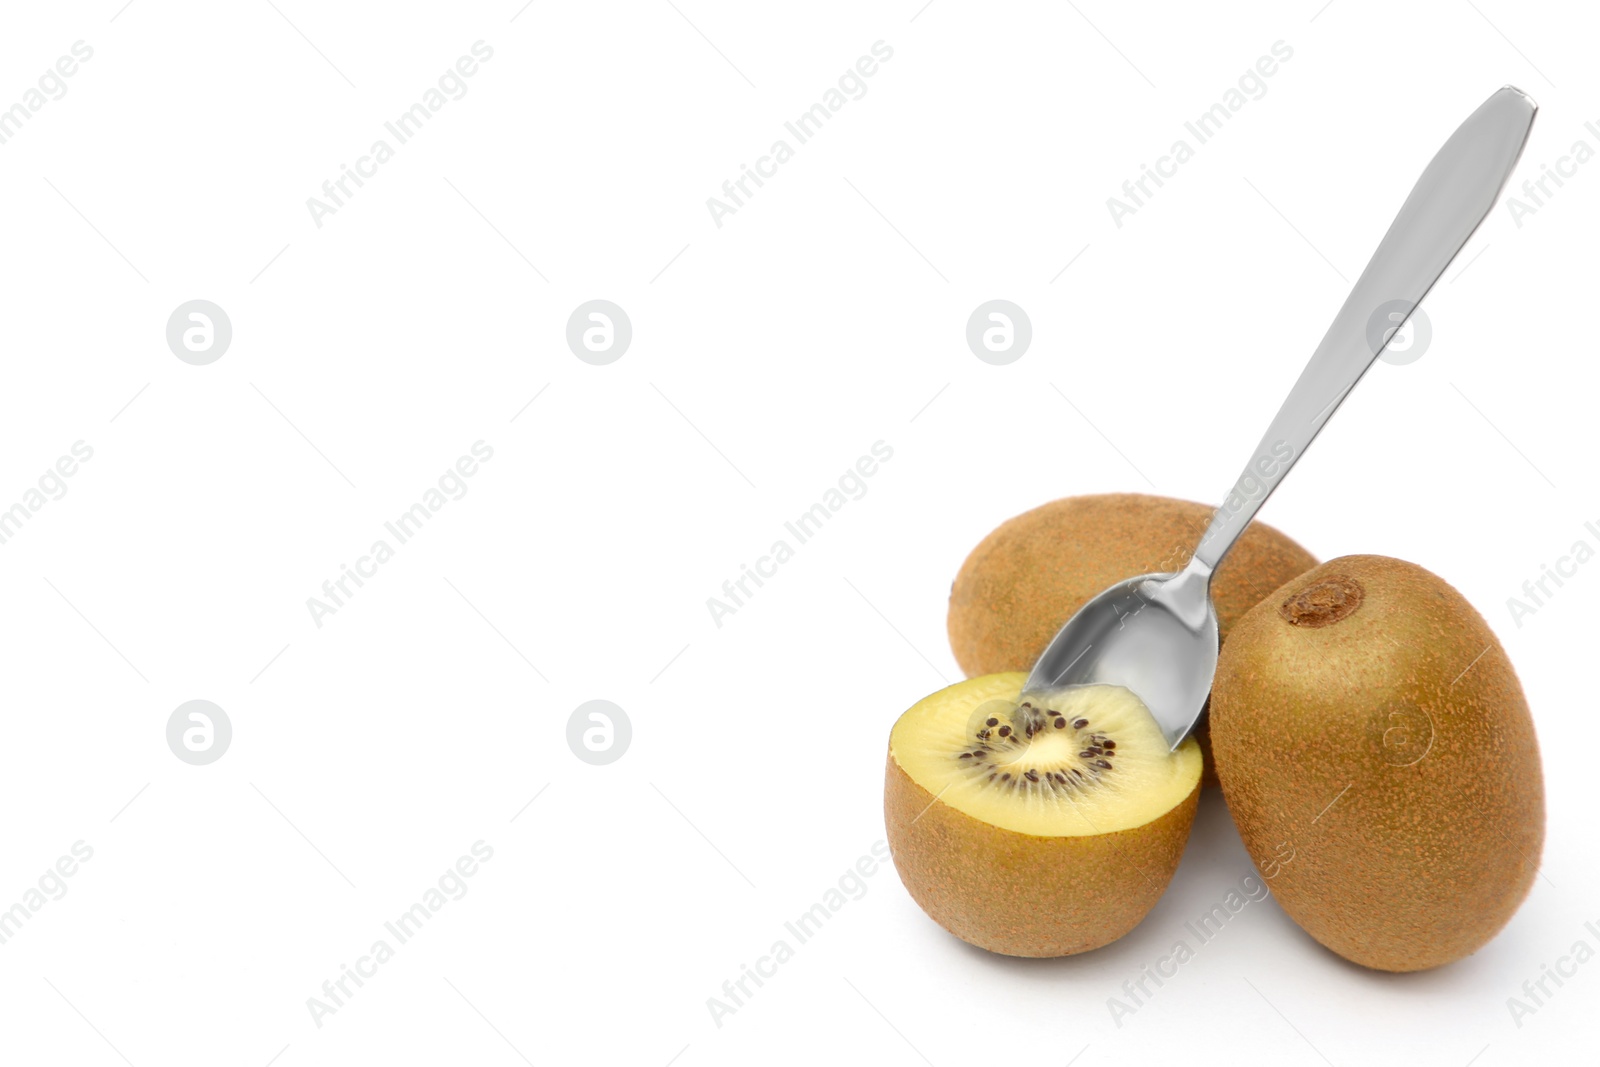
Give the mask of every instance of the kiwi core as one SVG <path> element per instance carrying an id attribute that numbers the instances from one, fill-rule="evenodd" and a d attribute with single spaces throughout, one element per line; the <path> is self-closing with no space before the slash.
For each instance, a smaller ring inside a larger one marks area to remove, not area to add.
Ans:
<path id="1" fill-rule="evenodd" d="M 943 803 L 988 824 L 1035 836 L 1087 836 L 1129 829 L 1154 821 L 1187 798 L 1200 778 L 1202 759 L 1192 738 L 1170 752 L 1155 720 L 1136 695 L 1122 687 L 1102 685 L 1065 688 L 1038 698 L 1020 699 L 1024 674 L 1012 673 L 973 679 L 930 696 L 903 715 L 890 735 L 890 755 L 911 779 Z"/>

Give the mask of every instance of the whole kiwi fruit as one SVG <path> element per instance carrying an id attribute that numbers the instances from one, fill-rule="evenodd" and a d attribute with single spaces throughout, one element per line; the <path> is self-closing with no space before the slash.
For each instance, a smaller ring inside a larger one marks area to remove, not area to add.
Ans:
<path id="1" fill-rule="evenodd" d="M 968 676 L 1029 669 L 1059 629 L 1090 599 L 1115 583 L 1139 574 L 1181 570 L 1210 521 L 1215 509 L 1202 504 L 1167 497 L 1138 494 L 1104 494 L 1061 498 L 1007 520 L 983 539 L 965 560 L 952 586 L 946 625 L 956 662 Z M 1258 521 L 1249 526 L 1215 573 L 1210 588 L 1224 642 L 1238 619 L 1280 585 L 1316 565 L 1316 558 L 1277 529 Z M 1203 749 L 1209 746 L 1204 719 L 1195 734 Z M 1212 781 L 1207 758 L 1207 782 Z"/>
<path id="2" fill-rule="evenodd" d="M 1478 950 L 1506 924 L 1532 886 L 1542 847 L 1545 821 L 1542 770 L 1533 721 L 1514 670 L 1487 623 L 1453 587 L 1420 566 L 1379 555 L 1335 558 L 1287 583 L 1239 619 L 1222 649 L 1211 697 L 1211 734 L 1216 769 L 1230 811 L 1248 851 L 1286 913 L 1320 943 L 1350 961 L 1383 971 L 1410 972 L 1444 965 Z"/>

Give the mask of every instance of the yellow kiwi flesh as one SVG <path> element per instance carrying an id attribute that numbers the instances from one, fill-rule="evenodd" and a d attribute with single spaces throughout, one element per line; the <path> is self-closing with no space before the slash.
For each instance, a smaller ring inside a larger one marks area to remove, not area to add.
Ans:
<path id="1" fill-rule="evenodd" d="M 1323 945 L 1353 962 L 1384 971 L 1416 971 L 1447 964 L 1479 949 L 1507 923 L 1533 884 L 1544 837 L 1543 779 L 1537 741 L 1524 695 L 1505 652 L 1485 621 L 1454 588 L 1419 566 L 1382 556 L 1351 556 L 1330 561 L 1292 580 L 1241 618 L 1222 650 L 1211 699 L 1212 746 L 1227 805 L 1250 854 L 1286 913 Z"/>
<path id="2" fill-rule="evenodd" d="M 1116 583 L 1139 574 L 1181 570 L 1212 517 L 1214 508 L 1193 502 L 1145 494 L 1105 494 L 1062 498 L 1010 519 L 994 530 L 968 555 L 952 586 L 946 624 L 956 662 L 968 676 L 1029 669 L 1056 633 L 1089 599 Z M 1237 619 L 1281 584 L 1316 565 L 1318 561 L 1295 541 L 1268 525 L 1257 521 L 1248 528 L 1213 577 L 1211 593 L 1218 615 L 1220 637 L 1225 640 Z M 1204 718 L 1195 735 L 1203 749 L 1209 745 Z"/>
<path id="3" fill-rule="evenodd" d="M 1192 739 L 1170 753 L 1153 718 L 1133 693 L 1115 686 L 1075 687 L 1022 703 L 1023 673 L 1013 672 L 968 679 L 923 699 L 899 718 L 891 733 L 886 779 L 886 824 L 895 864 L 910 894 L 929 915 L 961 939 L 997 953 L 1032 957 L 1063 956 L 1096 948 L 1126 934 L 1153 907 L 1175 871 L 1188 836 L 1198 797 L 1202 755 Z"/>

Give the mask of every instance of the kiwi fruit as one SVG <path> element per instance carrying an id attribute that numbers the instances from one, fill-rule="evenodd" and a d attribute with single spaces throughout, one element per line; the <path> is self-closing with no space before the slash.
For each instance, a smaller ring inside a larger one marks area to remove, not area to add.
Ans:
<path id="1" fill-rule="evenodd" d="M 1477 951 L 1507 923 L 1532 886 L 1542 848 L 1545 822 L 1542 769 L 1533 722 L 1515 672 L 1487 623 L 1453 587 L 1418 565 L 1382 556 L 1350 556 L 1332 560 L 1290 581 L 1239 619 L 1221 653 L 1211 698 L 1212 745 L 1225 799 L 1249 853 L 1286 913 L 1317 941 L 1349 961 L 1384 971 L 1411 972 L 1444 965 Z"/>
<path id="2" fill-rule="evenodd" d="M 1137 925 L 1159 899 L 1181 859 L 1196 810 L 1202 760 L 1192 738 L 1170 752 L 1154 718 L 1134 694 L 1115 685 L 1072 687 L 1022 701 L 1025 673 L 1010 672 L 972 678 L 941 690 L 906 710 L 891 730 L 886 773 L 885 814 L 892 859 L 909 893 L 929 916 L 964 941 L 996 953 L 1026 957 L 1056 957 L 1088 951 L 1116 940 Z"/>
<path id="3" fill-rule="evenodd" d="M 968 676 L 1011 671 L 1027 671 L 1055 634 L 1086 602 L 1115 583 L 1139 574 L 1181 570 L 1210 521 L 1215 509 L 1198 503 L 1143 494 L 1105 494 L 1062 498 L 1007 520 L 983 539 L 965 560 L 952 586 L 947 623 L 954 658 Z M 1217 570 L 1210 586 L 1223 639 L 1242 615 L 1280 585 L 1318 563 L 1303 547 L 1272 527 L 1256 521 L 1245 532 Z"/>
<path id="4" fill-rule="evenodd" d="M 1008 520 L 984 538 L 963 563 L 952 586 L 946 625 L 956 662 L 968 676 L 1029 669 L 1057 632 L 1086 602 L 1110 586 L 1134 575 L 1181 570 L 1210 522 L 1215 509 L 1195 502 L 1142 494 L 1104 494 L 1061 498 Z M 1248 528 L 1214 574 L 1210 590 L 1218 615 L 1220 637 L 1225 640 L 1236 621 L 1278 586 L 1318 564 L 1316 559 L 1297 543 L 1271 526 L 1256 521 Z M 1204 718 L 1194 733 L 1204 752 L 1210 746 Z M 1206 782 L 1213 785 L 1210 755 L 1206 752 Z"/>

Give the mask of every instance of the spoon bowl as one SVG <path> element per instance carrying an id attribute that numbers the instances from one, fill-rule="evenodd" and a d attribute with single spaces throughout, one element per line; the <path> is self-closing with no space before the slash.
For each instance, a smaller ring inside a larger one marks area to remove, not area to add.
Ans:
<path id="1" fill-rule="evenodd" d="M 1060 632 L 1037 662 L 1024 689 L 1030 693 L 1059 689 L 1071 685 L 1111 684 L 1131 689 L 1151 711 L 1172 748 L 1187 734 L 1193 713 L 1203 704 L 1211 685 L 1219 649 L 1218 620 L 1209 593 L 1209 571 L 1193 563 L 1182 572 L 1141 575 L 1113 585 L 1086 603 Z"/>

